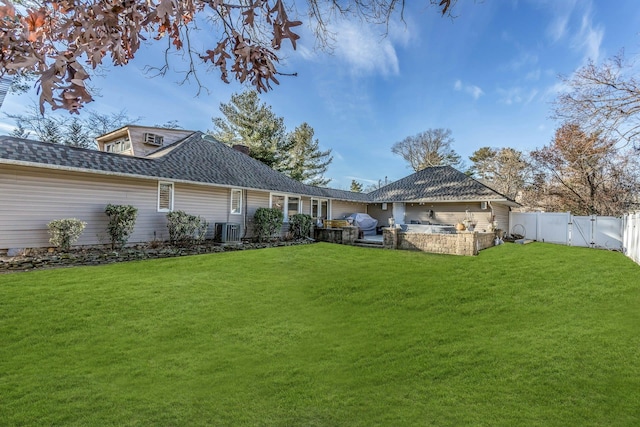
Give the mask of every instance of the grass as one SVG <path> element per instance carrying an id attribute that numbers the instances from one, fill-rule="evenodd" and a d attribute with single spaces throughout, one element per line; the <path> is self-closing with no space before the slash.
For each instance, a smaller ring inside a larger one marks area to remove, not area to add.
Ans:
<path id="1" fill-rule="evenodd" d="M 319 244 L 89 267 L 0 275 L 0 425 L 221 425 L 294 426 L 453 425 L 633 426 L 640 424 L 640 267 L 619 253 L 546 244 L 504 245 L 483 251 L 478 257 L 457 257 Z"/>

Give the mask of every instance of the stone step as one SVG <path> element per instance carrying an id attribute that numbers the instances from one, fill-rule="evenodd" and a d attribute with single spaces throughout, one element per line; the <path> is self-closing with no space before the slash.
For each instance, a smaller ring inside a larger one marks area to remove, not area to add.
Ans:
<path id="1" fill-rule="evenodd" d="M 383 242 L 381 241 L 376 241 L 357 239 L 359 240 L 355 240 L 354 245 L 355 246 L 363 247 L 376 248 L 382 249 L 383 247 Z"/>

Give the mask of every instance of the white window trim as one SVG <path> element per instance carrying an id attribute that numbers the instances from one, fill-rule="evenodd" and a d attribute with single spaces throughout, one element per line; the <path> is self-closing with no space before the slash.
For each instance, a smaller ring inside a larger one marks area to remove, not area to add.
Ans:
<path id="1" fill-rule="evenodd" d="M 230 196 L 230 214 L 237 215 L 241 215 L 242 213 L 242 206 L 243 190 L 241 189 L 231 189 Z M 238 200 L 239 202 L 238 211 L 234 211 L 234 194 L 238 194 Z"/>
<path id="2" fill-rule="evenodd" d="M 119 153 L 127 152 L 132 149 L 132 145 L 128 137 L 127 137 L 112 141 L 104 144 L 104 152 Z"/>
<path id="3" fill-rule="evenodd" d="M 323 202 L 326 202 L 327 208 L 327 212 L 320 212 L 320 217 L 325 217 L 323 218 L 328 219 L 332 218 L 330 216 L 331 204 L 329 199 L 319 198 L 312 198 L 311 201 L 311 206 L 310 213 L 313 218 L 313 201 L 317 201 L 319 207 L 321 208 Z"/>
<path id="4" fill-rule="evenodd" d="M 284 223 L 288 223 L 289 221 L 288 215 L 289 197 L 296 198 L 298 199 L 298 213 L 302 213 L 302 196 L 300 195 L 277 193 L 270 193 L 269 202 L 269 208 L 273 208 L 273 197 L 276 196 L 280 197 L 284 197 L 283 221 Z"/>
<path id="5" fill-rule="evenodd" d="M 174 208 L 174 182 L 160 181 L 158 182 L 157 199 L 157 211 L 160 212 L 172 212 Z M 162 185 L 169 185 L 170 187 L 170 205 L 169 209 L 163 208 L 160 207 L 160 190 Z"/>

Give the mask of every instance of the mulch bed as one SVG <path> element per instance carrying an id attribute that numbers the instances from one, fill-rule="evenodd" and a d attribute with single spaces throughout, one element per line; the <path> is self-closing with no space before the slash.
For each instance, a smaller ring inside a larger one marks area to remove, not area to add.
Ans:
<path id="1" fill-rule="evenodd" d="M 270 247 L 299 245 L 313 243 L 313 240 L 295 240 L 293 241 L 281 241 L 265 243 L 258 243 L 246 242 L 234 244 L 224 244 L 208 242 L 195 246 L 186 248 L 167 245 L 139 245 L 128 247 L 118 250 L 102 247 L 80 248 L 72 249 L 67 252 L 59 252 L 48 248 L 29 249 L 17 256 L 0 256 L 0 274 L 5 273 L 33 271 L 34 270 L 78 266 L 99 265 L 138 260 L 153 259 L 232 251 L 258 249 Z"/>

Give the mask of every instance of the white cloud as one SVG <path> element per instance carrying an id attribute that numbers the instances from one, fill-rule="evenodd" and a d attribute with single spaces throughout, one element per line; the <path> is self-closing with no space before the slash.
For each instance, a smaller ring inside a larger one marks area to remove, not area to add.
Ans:
<path id="1" fill-rule="evenodd" d="M 547 33 L 554 43 L 565 37 L 567 33 L 570 19 L 576 5 L 576 0 L 562 1 L 552 0 L 554 1 L 547 2 L 544 7 L 550 8 L 554 17 L 553 19 L 547 28 Z"/>
<path id="2" fill-rule="evenodd" d="M 468 94 L 472 96 L 476 101 L 480 96 L 484 95 L 484 92 L 479 86 L 467 84 L 463 84 L 461 80 L 457 79 L 454 83 L 454 90 L 459 91 L 463 91 Z"/>
<path id="3" fill-rule="evenodd" d="M 564 39 L 569 40 L 569 46 L 574 50 L 583 54 L 585 61 L 590 58 L 596 62 L 600 57 L 600 49 L 604 34 L 604 28 L 599 25 L 594 25 L 592 8 L 594 4 L 592 0 L 583 0 L 579 2 L 575 0 L 562 1 L 552 0 L 544 3 L 544 7 L 548 8 L 553 17 L 547 29 L 547 34 L 554 43 Z"/>
<path id="4" fill-rule="evenodd" d="M 337 34 L 337 41 L 334 52 L 335 56 L 347 63 L 352 74 L 371 74 L 394 75 L 399 74 L 399 61 L 394 44 L 406 45 L 411 38 L 411 34 L 407 27 L 398 28 L 391 26 L 387 35 L 382 35 L 375 31 L 373 26 L 349 20 L 342 20 L 330 30 Z"/>
<path id="5" fill-rule="evenodd" d="M 349 180 L 354 180 L 362 183 L 373 184 L 377 184 L 380 182 L 377 180 L 370 179 L 354 176 L 344 176 Z"/>
<path id="6" fill-rule="evenodd" d="M 527 52 L 523 52 L 514 59 L 509 63 L 509 69 L 516 71 L 526 66 L 531 65 L 536 65 L 538 62 L 538 55 L 531 53 Z"/>
<path id="7" fill-rule="evenodd" d="M 517 86 L 512 88 L 504 89 L 498 89 L 498 93 L 502 96 L 501 97 L 500 101 L 506 105 L 521 104 L 526 105 L 532 102 L 537 96 L 539 92 L 536 88 L 528 90 L 521 87 Z"/>
<path id="8" fill-rule="evenodd" d="M 556 99 L 560 95 L 571 91 L 571 88 L 567 84 L 562 81 L 559 81 L 546 88 L 542 95 L 543 99 L 548 100 L 546 101 Z"/>
<path id="9" fill-rule="evenodd" d="M 525 78 L 526 80 L 535 81 L 539 80 L 541 75 L 541 72 L 540 67 L 529 72 L 525 75 Z"/>
<path id="10" fill-rule="evenodd" d="M 4 122 L 0 122 L 0 135 L 6 135 L 11 133 L 15 128 L 15 126 Z"/>
<path id="11" fill-rule="evenodd" d="M 572 47 L 583 51 L 585 60 L 590 59 L 597 62 L 600 56 L 600 49 L 604 35 L 604 29 L 600 26 L 594 26 L 592 22 L 591 10 L 589 9 L 583 14 L 579 31 L 575 36 L 572 42 Z"/>

